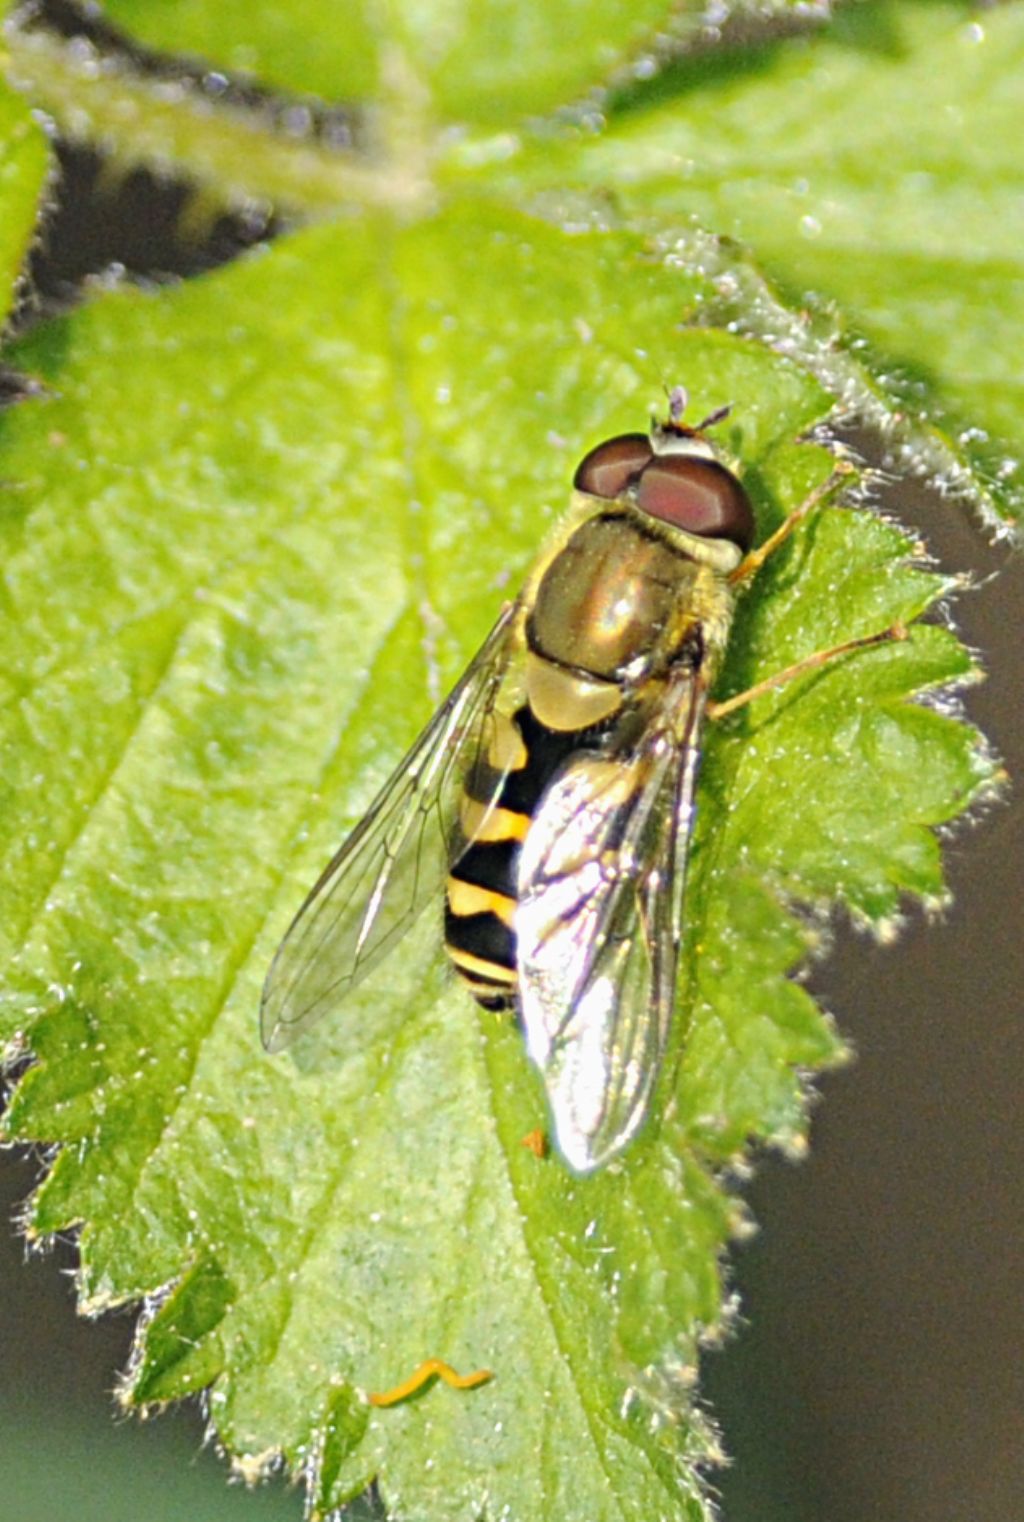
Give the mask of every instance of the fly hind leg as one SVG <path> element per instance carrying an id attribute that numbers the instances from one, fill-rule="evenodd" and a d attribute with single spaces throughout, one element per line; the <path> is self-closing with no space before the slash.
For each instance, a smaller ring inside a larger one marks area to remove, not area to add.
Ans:
<path id="1" fill-rule="evenodd" d="M 793 680 L 826 665 L 848 653 L 908 639 L 908 630 L 902 622 L 898 621 L 878 633 L 850 640 L 812 654 L 743 691 L 723 701 L 708 700 L 705 711 L 709 719 L 717 720 L 727 716 L 768 692 L 784 686 Z"/>
<path id="2" fill-rule="evenodd" d="M 724 701 L 707 700 L 706 712 L 709 719 L 722 719 L 753 700 L 848 653 L 907 639 L 907 628 L 898 621 L 878 633 L 846 641 L 811 655 Z M 841 461 L 827 478 L 792 512 L 763 544 L 749 552 L 730 574 L 729 581 L 735 585 L 748 581 L 789 537 L 797 526 L 855 472 L 852 465 Z"/>
<path id="3" fill-rule="evenodd" d="M 756 574 L 764 563 L 790 536 L 796 527 L 818 506 L 827 499 L 855 473 L 855 468 L 847 462 L 840 461 L 826 480 L 810 492 L 803 502 L 789 514 L 763 544 L 749 551 L 729 575 L 729 582 L 736 585 L 749 580 Z"/>

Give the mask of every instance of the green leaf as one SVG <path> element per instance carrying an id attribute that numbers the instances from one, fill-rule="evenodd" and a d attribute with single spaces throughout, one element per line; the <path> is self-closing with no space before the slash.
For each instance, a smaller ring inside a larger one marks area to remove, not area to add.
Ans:
<path id="1" fill-rule="evenodd" d="M 0 322 L 6 321 L 14 294 L 16 281 L 24 261 L 36 221 L 38 200 L 44 185 L 48 167 L 48 154 L 43 134 L 33 121 L 26 103 L 10 91 L 0 79 Z"/>
<path id="2" fill-rule="evenodd" d="M 696 28 L 700 9 L 690 2 L 679 8 L 663 0 L 568 0 L 555 9 L 541 0 L 453 0 L 339 7 L 328 0 L 300 0 L 283 9 L 231 0 L 213 7 L 201 0 L 159 4 L 150 0 L 107 0 L 103 10 L 116 22 L 149 46 L 171 51 L 197 53 L 232 69 L 250 71 L 279 88 L 345 101 L 378 97 L 389 90 L 388 70 L 397 71 L 430 96 L 435 115 L 493 124 L 550 111 L 595 85 L 634 54 L 653 43 L 661 28 Z"/>
<path id="3" fill-rule="evenodd" d="M 1020 511 L 1024 430 L 1017 336 L 1024 321 L 1024 170 L 1018 149 L 1024 124 L 1019 83 L 1024 65 L 1024 13 L 1012 5 L 980 13 L 973 5 L 882 2 L 841 8 L 831 26 L 801 39 L 781 39 L 680 62 L 609 103 L 607 131 L 555 154 L 541 146 L 525 172 L 513 161 L 517 184 L 586 186 L 617 199 L 627 221 L 655 216 L 679 226 L 691 217 L 756 249 L 759 262 L 789 294 L 786 307 L 756 308 L 745 291 L 732 314 L 744 328 L 780 337 L 814 364 L 825 383 L 872 415 L 866 383 L 835 367 L 835 318 L 820 332 L 799 329 L 792 316 L 812 291 L 812 303 L 835 302 L 839 326 L 871 340 L 875 388 L 890 397 L 888 429 L 899 433 L 893 411 L 937 419 L 950 437 L 946 461 L 920 436 L 905 451 L 951 484 L 972 491 L 956 456 L 984 479 L 1003 513 Z"/>
<path id="4" fill-rule="evenodd" d="M 240 1472 L 254 1478 L 280 1453 L 308 1479 L 313 1515 L 323 1515 L 376 1478 L 393 1515 L 593 1521 L 710 1515 L 695 1465 L 717 1449 L 690 1396 L 700 1343 L 721 1327 L 720 1254 L 742 1215 L 714 1174 L 755 1138 L 793 1145 L 804 1133 L 803 1072 L 842 1057 L 838 1036 L 790 974 L 816 945 L 815 915 L 838 899 L 869 921 L 891 916 L 904 892 L 941 893 L 933 826 L 961 811 L 992 774 L 971 730 L 907 696 L 969 674 L 969 659 L 943 627 L 915 625 L 911 640 L 854 656 L 750 704 L 709 736 L 693 861 L 676 1044 L 648 1128 L 619 1164 L 582 1181 L 520 1144 L 546 1118 L 540 1086 L 511 1023 L 479 1012 L 445 974 L 430 917 L 382 970 L 291 1054 L 267 1058 L 255 1034 L 259 988 L 274 946 L 320 864 L 360 814 L 527 567 L 586 446 L 663 408 L 662 382 L 687 381 L 695 411 L 734 401 L 721 437 L 745 473 L 764 535 L 828 473 L 829 456 L 799 439 L 828 413 L 829 397 L 809 375 L 760 344 L 717 331 L 680 329 L 681 316 L 714 293 L 708 281 L 629 232 L 563 228 L 469 199 L 425 221 L 317 228 L 180 289 L 110 292 L 30 335 L 12 355 L 49 393 L 0 417 L 0 477 L 13 485 L 3 533 L 1 915 L 13 967 L 0 1014 L 6 1036 L 26 1033 L 36 1057 L 10 1101 L 5 1134 L 61 1145 L 31 1212 L 38 1234 L 80 1226 L 82 1304 L 91 1311 L 160 1292 L 140 1330 L 126 1402 L 164 1401 L 210 1383 L 210 1416 Z M 839 505 L 813 516 L 743 600 L 720 690 L 734 692 L 823 645 L 917 618 L 951 583 L 914 565 L 908 539 L 867 510 Z M 431 1356 L 495 1373 L 480 1390 L 433 1388 L 392 1409 L 364 1404 Z"/>
<path id="5" fill-rule="evenodd" d="M 522 209 L 543 196 L 547 212 L 568 222 L 613 220 L 679 242 L 679 257 L 719 276 L 704 297 L 703 319 L 763 337 L 810 368 L 857 422 L 883 439 L 889 466 L 925 476 L 949 496 L 973 504 L 996 532 L 1021 514 L 1020 450 L 1024 445 L 1015 342 L 1020 322 L 1020 170 L 1015 149 L 1022 127 L 1018 83 L 1024 47 L 1019 12 L 1007 6 L 980 18 L 967 3 L 924 4 L 892 0 L 843 8 L 828 28 L 802 18 L 808 32 L 714 49 L 694 31 L 694 14 L 611 1 L 573 16 L 534 5 L 457 7 L 392 8 L 367 43 L 364 13 L 308 4 L 283 22 L 279 7 L 247 7 L 245 28 L 233 26 L 234 7 L 122 2 L 110 14 L 152 45 L 205 51 L 216 63 L 252 66 L 270 83 L 376 102 L 377 110 L 354 119 L 357 147 L 333 152 L 317 137 L 275 133 L 273 114 L 212 107 L 207 93 L 185 88 L 169 99 L 163 82 L 120 66 L 97 70 L 92 54 L 13 24 L 8 30 L 12 74 L 76 137 L 100 141 L 121 173 L 141 162 L 178 166 L 198 181 L 198 208 L 272 202 L 294 216 L 323 218 L 350 204 L 424 213 L 440 188 L 466 181 Z M 555 128 L 530 121 L 603 80 L 618 84 Z M 694 232 L 694 219 L 756 247 L 756 265 Z M 453 114 L 483 131 L 452 132 Z M 571 24 L 573 47 L 559 45 Z"/>
<path id="6" fill-rule="evenodd" d="M 943 708 L 907 699 L 971 677 L 970 659 L 939 620 L 916 622 L 956 581 L 924 570 L 900 529 L 849 503 L 815 513 L 740 602 L 720 694 L 739 692 L 812 651 L 904 621 L 912 637 L 835 663 L 754 701 L 707 734 L 674 1044 L 647 1128 L 620 1162 L 583 1181 L 520 1144 L 546 1117 L 540 1086 L 511 1024 L 479 1013 L 445 973 L 430 916 L 362 991 L 286 1056 L 265 1057 L 254 1024 L 264 969 L 302 894 L 483 636 L 562 504 L 582 450 L 664 408 L 663 386 L 685 379 L 696 411 L 734 402 L 719 435 L 751 489 L 763 538 L 830 470 L 830 457 L 806 440 L 839 398 L 873 420 L 905 462 L 1009 513 L 1015 491 L 997 452 L 954 430 L 979 418 L 1013 444 L 1022 428 L 1002 312 L 1019 299 L 1012 197 L 1019 22 L 1011 9 L 978 17 L 956 6 L 858 6 L 824 32 L 659 67 L 690 23 L 663 5 L 465 6 L 363 10 L 153 4 L 117 0 L 105 12 L 142 40 L 331 98 L 374 102 L 366 141 L 343 153 L 273 132 L 273 114 L 229 109 L 16 25 L 9 28 L 10 73 L 75 136 L 104 144 L 113 167 L 187 165 L 207 200 L 259 198 L 329 222 L 186 288 L 96 293 L 83 309 L 38 328 L 7 356 L 46 390 L 0 418 L 0 755 L 1 1037 L 34 1053 L 5 1114 L 6 1135 L 57 1146 L 30 1216 L 33 1233 L 80 1228 L 82 1308 L 147 1301 L 123 1402 L 154 1405 L 208 1387 L 211 1418 L 239 1473 L 256 1479 L 281 1455 L 307 1482 L 311 1515 L 324 1516 L 375 1478 L 393 1516 L 619 1519 L 710 1515 L 699 1469 L 718 1449 L 691 1396 L 699 1348 L 722 1329 L 720 1255 L 744 1216 L 719 1175 L 760 1141 L 798 1149 L 806 1132 L 805 1074 L 843 1059 L 842 1041 L 797 980 L 834 905 L 885 931 L 906 897 L 944 894 L 935 831 L 993 783 L 993 765 L 975 735 Z M 46 152 L 24 111 L 0 95 L 1 173 L 9 280 L 23 257 Z M 495 1376 L 473 1392 L 435 1384 L 390 1409 L 366 1403 L 432 1356 Z M 812 282 L 886 353 L 877 363 L 790 297 Z M 603 79 L 619 82 L 585 117 L 524 128 Z M 892 359 L 921 381 L 932 410 L 908 425 Z M 693 218 L 756 244 L 775 280 L 749 255 L 694 227 Z M 444 130 L 451 117 L 484 127 L 476 136 Z"/>
<path id="7" fill-rule="evenodd" d="M 202 0 L 105 0 L 102 14 L 141 45 L 167 53 L 200 55 L 211 63 L 232 72 L 254 74 L 271 87 L 335 101 L 352 101 L 374 97 L 379 88 L 381 38 L 388 28 L 381 22 L 380 7 L 367 0 L 340 6 L 325 0 L 292 0 L 288 6 L 253 5 L 245 0 L 222 0 L 214 6 Z"/>
<path id="8" fill-rule="evenodd" d="M 121 52 L 103 56 L 104 67 L 90 38 L 64 38 L 36 24 L 35 12 L 18 9 L 5 25 L 4 73 L 58 123 L 65 141 L 101 148 L 108 180 L 115 180 L 145 164 L 163 179 L 174 171 L 190 180 L 193 188 L 192 202 L 180 221 L 182 238 L 193 237 L 227 205 L 242 212 L 257 202 L 324 216 L 349 203 L 396 206 L 424 197 L 425 187 L 419 163 L 423 151 L 406 136 L 404 158 L 395 153 L 389 163 L 380 152 L 368 157 L 358 113 L 345 118 L 362 147 L 330 148 L 311 134 L 276 130 L 280 119 L 270 107 L 243 109 L 228 102 L 217 105 L 219 76 L 197 65 L 197 80 L 169 85 L 164 72 L 132 68 Z"/>

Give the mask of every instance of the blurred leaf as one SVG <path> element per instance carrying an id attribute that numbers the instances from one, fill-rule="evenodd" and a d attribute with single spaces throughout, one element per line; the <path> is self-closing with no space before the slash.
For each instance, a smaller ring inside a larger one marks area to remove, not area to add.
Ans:
<path id="1" fill-rule="evenodd" d="M 170 72 L 140 68 L 120 50 L 102 53 L 89 34 L 74 31 L 68 38 L 41 24 L 37 6 L 17 6 L 4 27 L 5 52 L 0 56 L 6 77 L 57 124 L 62 140 L 101 151 L 108 186 L 144 165 L 163 180 L 174 172 L 190 181 L 191 203 L 181 220 L 181 236 L 194 238 L 226 205 L 242 215 L 255 208 L 299 207 L 305 216 L 334 214 L 346 203 L 399 206 L 422 194 L 421 146 L 404 161 L 386 163 L 382 154 L 366 154 L 366 125 L 359 111 L 333 113 L 331 130 L 316 134 L 307 110 L 251 89 L 225 95 L 226 80 L 197 62 L 197 74 L 190 79 L 176 60 Z M 67 20 L 80 14 L 70 5 L 63 14 Z"/>
<path id="2" fill-rule="evenodd" d="M 741 300 L 735 317 L 747 329 L 785 338 L 813 362 L 829 387 L 842 395 L 843 379 L 829 345 L 837 324 L 869 338 L 880 359 L 859 358 L 896 411 L 939 418 L 950 435 L 951 458 L 937 473 L 955 481 L 957 453 L 986 480 L 1003 509 L 1019 511 L 1022 487 L 1018 461 L 1024 438 L 1017 336 L 1024 322 L 1024 163 L 1019 148 L 1023 132 L 1024 13 L 1019 8 L 886 1 L 840 8 L 831 27 L 805 36 L 684 59 L 608 104 L 608 131 L 555 152 L 539 144 L 526 183 L 584 187 L 615 198 L 625 219 L 657 217 L 681 225 L 694 215 L 714 231 L 742 239 L 791 296 L 786 305 L 797 313 L 808 291 L 837 303 L 838 316 L 795 337 L 784 310 L 753 311 Z M 919 436 L 912 444 L 928 465 L 929 443 Z"/>
<path id="3" fill-rule="evenodd" d="M 484 194 L 529 210 L 542 195 L 547 214 L 570 224 L 613 221 L 682 241 L 681 257 L 720 275 L 705 297 L 703 320 L 758 335 L 799 360 L 887 447 L 886 465 L 923 476 L 980 511 L 992 528 L 1019 517 L 1024 496 L 1018 459 L 1024 440 L 1014 338 L 1021 321 L 1019 140 L 1024 123 L 1018 83 L 1024 52 L 1023 22 L 1012 6 L 978 15 L 968 3 L 925 4 L 894 0 L 842 8 L 828 28 L 820 15 L 782 3 L 753 28 L 737 8 L 729 46 L 712 46 L 716 32 L 698 27 L 691 11 L 605 0 L 574 15 L 533 5 L 501 6 L 395 7 L 365 40 L 366 17 L 310 3 L 284 21 L 278 7 L 247 7 L 245 28 L 232 25 L 236 7 L 122 2 L 109 13 L 150 44 L 203 51 L 216 63 L 245 62 L 271 83 L 364 102 L 372 95 L 375 109 L 348 118 L 343 151 L 313 131 L 281 130 L 273 110 L 221 106 L 198 84 L 168 93 L 164 80 L 118 65 L 98 70 L 92 51 L 56 42 L 45 31 L 8 28 L 12 75 L 76 138 L 100 142 L 122 174 L 138 163 L 175 164 L 198 181 L 200 205 L 276 205 L 292 216 L 322 218 L 354 204 L 421 214 L 433 208 L 436 189 L 471 179 Z M 695 217 L 711 230 L 741 238 L 757 252 L 750 266 L 695 232 Z M 536 122 L 603 81 L 613 85 L 574 113 Z M 484 130 L 453 133 L 451 115 Z"/>
<path id="4" fill-rule="evenodd" d="M 273 88 L 345 103 L 370 98 L 378 93 L 381 38 L 388 30 L 379 5 L 362 0 L 340 6 L 327 0 L 291 0 L 287 6 L 252 4 L 247 0 L 170 0 L 103 0 L 102 14 L 142 46 L 166 53 L 199 55 L 211 64 L 233 72 L 253 74 Z"/>
<path id="5" fill-rule="evenodd" d="M 493 124 L 549 111 L 587 90 L 654 40 L 661 28 L 696 27 L 701 9 L 690 0 L 679 6 L 667 0 L 565 0 L 556 8 L 538 0 L 406 0 L 383 8 L 367 2 L 340 7 L 329 0 L 295 0 L 285 10 L 272 6 L 253 7 L 244 0 L 184 0 L 170 4 L 144 0 L 106 0 L 105 14 L 148 46 L 169 51 L 197 53 L 230 69 L 251 71 L 276 88 L 318 95 L 329 101 L 371 100 L 389 92 L 388 69 L 429 93 L 435 115 Z"/>
<path id="6" fill-rule="evenodd" d="M 15 283 L 23 265 L 36 221 L 39 198 L 43 188 L 48 168 L 48 152 L 43 134 L 33 121 L 27 104 L 0 80 L 0 325 L 7 318 L 15 288 Z"/>
<path id="7" fill-rule="evenodd" d="M 614 1519 L 709 1515 L 693 1465 L 716 1448 L 690 1396 L 699 1343 L 721 1319 L 718 1258 L 739 1214 L 710 1171 L 756 1138 L 791 1143 L 805 1128 L 801 1072 L 839 1057 L 840 1042 L 804 990 L 787 978 L 816 942 L 796 903 L 823 909 L 837 896 L 869 919 L 891 915 L 903 892 L 942 892 L 932 826 L 962 810 L 991 774 L 970 730 L 904 698 L 969 672 L 968 657 L 942 627 L 841 663 L 742 710 L 708 739 L 676 1046 L 650 1126 L 621 1163 L 583 1181 L 519 1145 L 546 1118 L 539 1084 L 510 1023 L 481 1014 L 445 974 L 430 920 L 343 1009 L 285 1057 L 266 1058 L 255 1037 L 259 987 L 274 945 L 321 862 L 364 808 L 527 566 L 585 447 L 663 407 L 662 383 L 686 379 L 696 411 L 735 402 L 721 436 L 744 470 L 765 534 L 829 468 L 823 450 L 795 442 L 829 410 L 818 383 L 759 344 L 679 323 L 712 288 L 628 232 L 578 231 L 470 201 L 402 229 L 386 220 L 314 230 L 178 290 L 109 293 L 28 336 L 12 357 L 52 392 L 0 418 L 0 476 L 12 486 L 3 532 L 1 921 L 14 961 L 0 1020 L 27 1033 L 38 1060 L 14 1091 L 6 1134 L 64 1144 L 32 1207 L 36 1233 L 80 1225 L 82 1303 L 91 1311 L 151 1295 L 126 1400 L 166 1400 L 211 1382 L 210 1415 L 241 1473 L 254 1478 L 283 1450 L 322 1515 L 376 1478 L 396 1516 Z M 917 617 L 949 584 L 909 564 L 909 541 L 868 512 L 835 506 L 815 517 L 743 601 L 721 691 L 735 690 L 826 643 Z M 437 1385 L 402 1406 L 372 1411 L 361 1393 L 391 1387 L 429 1355 L 496 1376 L 468 1394 Z"/>
<path id="8" fill-rule="evenodd" d="M 272 1522 L 300 1522 L 302 1508 L 298 1497 L 276 1484 L 255 1494 L 224 1484 L 223 1470 L 212 1453 L 198 1453 L 194 1421 L 186 1414 L 158 1423 L 112 1423 L 103 1401 L 83 1402 L 69 1374 L 65 1388 L 43 1393 L 39 1388 L 11 1388 L 10 1367 L 6 1368 L 9 1403 L 0 1407 L 0 1459 L 3 1463 L 5 1506 L 9 1517 L 30 1522 L 52 1515 L 56 1489 L 74 1482 L 76 1522 L 104 1522 L 142 1516 L 154 1522 Z M 379 1515 L 360 1509 L 345 1517 L 345 1522 L 379 1522 Z M 54 1363 L 60 1343 L 53 1336 Z"/>

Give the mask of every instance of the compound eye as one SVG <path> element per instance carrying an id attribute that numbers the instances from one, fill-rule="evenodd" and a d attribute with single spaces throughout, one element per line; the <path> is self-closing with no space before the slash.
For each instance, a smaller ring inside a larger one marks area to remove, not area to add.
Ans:
<path id="1" fill-rule="evenodd" d="M 755 524 L 751 504 L 739 480 L 723 466 L 713 461 L 686 456 L 656 457 L 643 472 L 637 488 L 637 502 L 640 508 L 656 519 L 695 535 L 729 540 L 746 553 L 754 540 Z"/>
<path id="2" fill-rule="evenodd" d="M 641 434 L 626 434 L 606 441 L 589 452 L 577 468 L 574 478 L 574 489 L 608 500 L 617 499 L 654 458 L 648 436 Z"/>

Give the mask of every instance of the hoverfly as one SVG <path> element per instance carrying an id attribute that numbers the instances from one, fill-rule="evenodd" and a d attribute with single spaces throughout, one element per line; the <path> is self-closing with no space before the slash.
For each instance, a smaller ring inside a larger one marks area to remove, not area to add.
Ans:
<path id="1" fill-rule="evenodd" d="M 721 705 L 708 696 L 726 647 L 737 587 L 844 474 L 839 470 L 753 553 L 755 522 L 749 496 L 704 435 L 730 409 L 721 408 L 694 428 L 683 424 L 684 391 L 671 394 L 669 418 L 643 433 L 619 435 L 592 448 L 576 469 L 571 506 L 515 601 L 505 606 L 477 656 L 312 889 L 277 952 L 262 995 L 262 1031 L 267 1049 L 277 1051 L 335 1006 L 391 951 L 426 904 L 444 899 L 445 949 L 458 976 L 482 1007 L 518 1012 L 529 1054 L 544 1076 L 559 1151 L 574 1170 L 587 1173 L 615 1156 L 637 1132 L 646 1114 L 666 1046 L 674 1004 L 701 721 L 848 650 L 903 636 L 898 626 L 815 655 Z"/>

